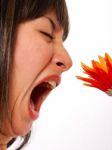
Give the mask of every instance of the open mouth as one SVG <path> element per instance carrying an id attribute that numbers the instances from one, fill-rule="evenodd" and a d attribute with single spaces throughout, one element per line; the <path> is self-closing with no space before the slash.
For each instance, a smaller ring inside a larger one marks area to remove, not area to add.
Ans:
<path id="1" fill-rule="evenodd" d="M 31 107 L 32 111 L 35 112 L 39 112 L 40 107 L 42 103 L 48 95 L 52 90 L 53 89 L 57 86 L 56 82 L 54 81 L 45 81 L 47 82 L 43 82 L 38 85 L 32 90 L 30 99 Z"/>

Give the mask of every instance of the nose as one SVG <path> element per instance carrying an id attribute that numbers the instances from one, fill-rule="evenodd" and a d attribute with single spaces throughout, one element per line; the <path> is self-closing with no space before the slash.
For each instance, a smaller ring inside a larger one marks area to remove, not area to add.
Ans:
<path id="1" fill-rule="evenodd" d="M 70 56 L 69 55 L 67 51 L 62 44 L 61 46 L 56 48 L 55 51 L 53 59 L 53 62 L 58 69 L 62 72 L 66 71 L 70 69 L 72 65 L 72 61 Z"/>

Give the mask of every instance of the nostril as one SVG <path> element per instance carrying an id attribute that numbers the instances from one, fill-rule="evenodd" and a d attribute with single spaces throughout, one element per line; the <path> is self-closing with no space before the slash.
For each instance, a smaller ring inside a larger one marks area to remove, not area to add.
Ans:
<path id="1" fill-rule="evenodd" d="M 62 62 L 57 62 L 56 65 L 60 67 L 65 66 Z"/>

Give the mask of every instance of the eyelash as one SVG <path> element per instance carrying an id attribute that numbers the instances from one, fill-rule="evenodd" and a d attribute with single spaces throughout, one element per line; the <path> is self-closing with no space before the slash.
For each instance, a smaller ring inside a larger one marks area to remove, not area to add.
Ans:
<path id="1" fill-rule="evenodd" d="M 48 33 L 46 32 L 40 31 L 40 32 L 51 39 L 51 40 L 55 38 L 54 37 Z"/>

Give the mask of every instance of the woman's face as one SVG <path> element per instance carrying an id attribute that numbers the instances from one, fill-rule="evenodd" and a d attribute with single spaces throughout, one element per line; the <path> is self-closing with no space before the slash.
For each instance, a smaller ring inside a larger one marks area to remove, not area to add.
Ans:
<path id="1" fill-rule="evenodd" d="M 59 24 L 53 12 L 50 12 L 45 15 L 41 17 L 34 20 L 22 23 L 18 25 L 14 47 L 13 59 L 10 78 L 9 98 L 10 112 L 10 121 L 8 121 L 7 125 L 7 134 L 12 134 L 13 136 L 20 135 L 25 135 L 31 128 L 33 121 L 38 118 L 39 114 L 40 107 L 43 102 L 51 90 L 57 86 L 60 82 L 61 76 L 62 73 L 70 68 L 72 64 L 71 58 L 69 56 L 66 50 L 63 46 L 63 28 Z"/>

